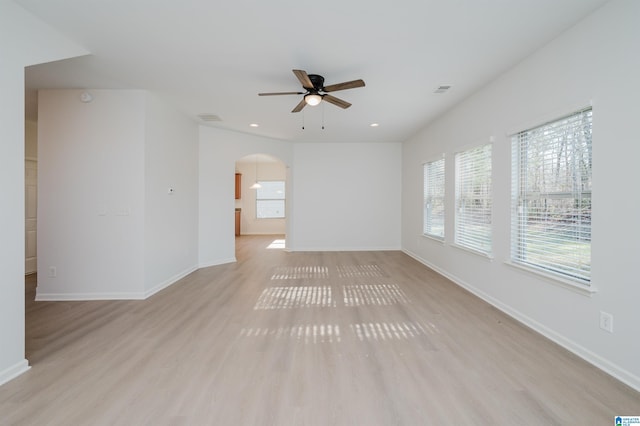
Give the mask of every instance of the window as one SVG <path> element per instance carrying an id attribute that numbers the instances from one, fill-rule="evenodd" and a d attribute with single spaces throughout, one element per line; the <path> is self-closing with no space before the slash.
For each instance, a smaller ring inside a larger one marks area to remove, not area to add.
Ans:
<path id="1" fill-rule="evenodd" d="M 512 226 L 511 259 L 515 263 L 552 273 L 589 285 L 591 266 L 591 187 L 592 165 L 592 112 L 590 107 L 566 117 L 517 134 L 512 137 Z"/>
<path id="2" fill-rule="evenodd" d="M 455 244 L 485 254 L 490 255 L 492 248 L 492 184 L 491 180 L 492 170 L 492 148 L 491 143 L 462 152 L 455 155 L 456 175 L 456 195 L 455 232 Z"/>
<path id="3" fill-rule="evenodd" d="M 445 159 L 441 159 L 424 164 L 424 207 L 423 230 L 424 235 L 430 236 L 440 239 L 444 239 L 444 219 L 445 183 Z"/>
<path id="4" fill-rule="evenodd" d="M 273 218 L 285 218 L 285 181 L 260 181 L 261 188 L 258 188 L 256 194 L 256 217 L 260 219 Z"/>

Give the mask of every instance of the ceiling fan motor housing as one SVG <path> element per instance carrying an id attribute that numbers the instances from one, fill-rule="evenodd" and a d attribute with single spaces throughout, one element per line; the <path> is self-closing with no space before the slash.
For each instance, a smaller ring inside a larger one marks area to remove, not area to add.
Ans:
<path id="1" fill-rule="evenodd" d="M 324 77 L 314 74 L 308 74 L 309 79 L 313 85 L 313 89 L 317 92 L 323 90 L 324 86 Z M 306 89 L 310 89 L 312 88 L 308 88 Z"/>

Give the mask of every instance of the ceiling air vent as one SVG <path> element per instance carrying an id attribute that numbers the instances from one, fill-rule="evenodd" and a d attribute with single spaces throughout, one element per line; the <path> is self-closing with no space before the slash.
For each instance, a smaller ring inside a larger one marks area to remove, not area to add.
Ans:
<path id="1" fill-rule="evenodd" d="M 208 122 L 217 122 L 222 121 L 220 117 L 218 115 L 212 114 L 199 114 L 198 117 L 199 118 L 203 121 Z"/>
<path id="2" fill-rule="evenodd" d="M 435 88 L 434 93 L 439 94 L 441 94 L 446 92 L 453 86 L 449 85 L 440 85 L 436 90 Z"/>

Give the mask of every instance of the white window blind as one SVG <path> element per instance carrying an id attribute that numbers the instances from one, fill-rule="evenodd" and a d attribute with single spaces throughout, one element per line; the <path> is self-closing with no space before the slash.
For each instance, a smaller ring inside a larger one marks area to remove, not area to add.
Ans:
<path id="1" fill-rule="evenodd" d="M 455 155 L 456 177 L 455 244 L 486 254 L 490 254 L 492 250 L 492 184 L 491 180 L 492 168 L 492 148 L 491 143 L 462 152 Z"/>
<path id="2" fill-rule="evenodd" d="M 285 218 L 285 181 L 260 181 L 261 188 L 257 188 L 256 199 L 256 215 L 258 219 Z"/>
<path id="3" fill-rule="evenodd" d="M 556 274 L 589 285 L 591 272 L 591 193 L 592 159 L 592 109 L 588 108 L 571 115 L 529 130 L 518 133 L 512 137 L 512 230 L 511 257 L 513 262 Z"/>
<path id="4" fill-rule="evenodd" d="M 444 209 L 445 193 L 445 159 L 441 159 L 424 164 L 424 207 L 423 230 L 423 234 L 440 239 L 444 239 L 444 223 L 445 213 Z"/>

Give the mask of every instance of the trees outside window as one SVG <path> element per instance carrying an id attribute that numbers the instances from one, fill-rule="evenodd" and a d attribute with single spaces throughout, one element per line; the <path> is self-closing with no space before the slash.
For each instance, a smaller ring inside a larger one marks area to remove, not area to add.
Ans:
<path id="1" fill-rule="evenodd" d="M 491 255 L 492 245 L 492 144 L 487 144 L 455 154 L 456 176 L 456 186 L 455 239 L 456 245 L 487 255 Z"/>
<path id="2" fill-rule="evenodd" d="M 554 274 L 589 285 L 591 268 L 591 192 L 592 170 L 592 109 L 588 108 L 549 123 L 515 134 L 512 138 L 512 220 L 511 261 L 540 271 Z"/>
<path id="3" fill-rule="evenodd" d="M 424 201 L 423 234 L 438 239 L 444 239 L 445 201 L 445 161 L 442 157 L 441 159 L 424 164 Z"/>

